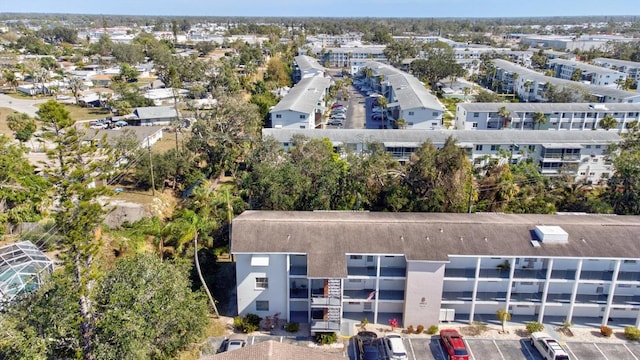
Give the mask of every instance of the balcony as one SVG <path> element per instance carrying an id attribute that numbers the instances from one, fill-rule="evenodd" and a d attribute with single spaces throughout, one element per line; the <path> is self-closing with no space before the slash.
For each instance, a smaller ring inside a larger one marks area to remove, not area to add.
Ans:
<path id="1" fill-rule="evenodd" d="M 340 323 L 341 322 L 337 321 L 312 320 L 311 323 L 310 329 L 312 333 L 317 332 L 333 332 L 340 331 Z"/>
<path id="2" fill-rule="evenodd" d="M 575 280 L 575 276 L 576 272 L 575 270 L 552 270 L 551 277 L 551 279 L 562 280 Z"/>
<path id="3" fill-rule="evenodd" d="M 458 269 L 454 268 L 445 268 L 445 273 L 444 277 L 447 278 L 475 278 L 475 269 L 463 268 Z"/>
<path id="4" fill-rule="evenodd" d="M 542 280 L 546 278 L 546 269 L 539 270 L 527 269 L 516 269 L 514 272 L 514 278 L 521 279 L 540 279 Z"/>
<path id="5" fill-rule="evenodd" d="M 569 303 L 571 298 L 571 294 L 567 293 L 548 293 L 547 296 L 547 302 L 562 303 Z"/>
<path id="6" fill-rule="evenodd" d="M 470 291 L 465 291 L 461 292 L 457 291 L 444 291 L 442 295 L 442 301 L 472 301 L 472 297 L 473 293 Z"/>
<path id="7" fill-rule="evenodd" d="M 476 301 L 497 301 L 502 302 L 506 301 L 506 292 L 484 292 L 478 291 L 476 295 Z"/>
<path id="8" fill-rule="evenodd" d="M 580 280 L 603 280 L 608 281 L 612 280 L 613 272 L 614 271 L 582 271 L 580 275 Z"/>
<path id="9" fill-rule="evenodd" d="M 640 272 L 636 272 L 621 271 L 618 275 L 618 280 L 621 281 L 640 281 Z"/>
<path id="10" fill-rule="evenodd" d="M 515 293 L 515 292 L 511 294 L 511 301 L 514 302 L 523 302 L 540 303 L 542 299 L 542 294 L 538 292 L 534 293 Z"/>
<path id="11" fill-rule="evenodd" d="M 307 266 L 293 266 L 293 264 L 290 268 L 290 270 L 289 274 L 292 276 L 306 276 L 307 274 Z"/>
<path id="12" fill-rule="evenodd" d="M 343 295 L 343 299 L 352 301 L 355 300 L 359 300 L 366 301 L 374 290 L 368 289 L 365 290 L 345 290 Z M 404 290 L 378 290 L 378 300 L 404 300 Z M 371 299 L 375 299 L 375 296 Z"/>
<path id="13" fill-rule="evenodd" d="M 311 301 L 311 306 L 314 307 L 339 307 L 341 303 L 341 302 L 340 298 L 336 297 L 312 296 Z"/>
<path id="14" fill-rule="evenodd" d="M 376 276 L 376 267 L 374 266 L 363 267 L 349 266 L 347 270 L 348 274 L 348 276 Z"/>
<path id="15" fill-rule="evenodd" d="M 497 278 L 508 279 L 510 274 L 509 270 L 500 270 L 493 268 L 486 268 L 484 269 L 480 269 L 480 272 L 479 277 L 482 278 Z"/>
<path id="16" fill-rule="evenodd" d="M 576 297 L 576 304 L 580 303 L 583 304 L 606 304 L 607 300 L 607 295 L 603 294 L 590 295 L 582 294 L 578 294 Z"/>
<path id="17" fill-rule="evenodd" d="M 383 277 L 405 277 L 406 275 L 406 268 L 402 267 L 381 267 L 380 272 L 380 276 Z"/>
<path id="18" fill-rule="evenodd" d="M 289 298 L 294 299 L 306 299 L 310 296 L 308 294 L 308 290 L 305 286 L 305 288 L 291 288 L 289 294 L 290 294 Z"/>
<path id="19" fill-rule="evenodd" d="M 640 296 L 622 295 L 614 295 L 613 300 L 613 304 L 616 305 L 631 305 L 636 306 L 640 305 Z"/>

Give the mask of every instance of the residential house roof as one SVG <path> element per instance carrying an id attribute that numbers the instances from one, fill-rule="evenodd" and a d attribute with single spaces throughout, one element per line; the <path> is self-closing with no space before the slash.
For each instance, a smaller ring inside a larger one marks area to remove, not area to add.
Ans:
<path id="1" fill-rule="evenodd" d="M 305 55 L 299 55 L 294 58 L 295 62 L 302 73 L 306 73 L 311 72 L 320 74 L 324 72 L 325 68 L 319 64 L 316 59 Z"/>
<path id="2" fill-rule="evenodd" d="M 83 137 L 84 140 L 98 140 L 105 136 L 108 143 L 115 144 L 118 138 L 122 137 L 126 132 L 133 132 L 140 146 L 147 145 L 142 143 L 144 141 L 150 136 L 162 130 L 162 126 L 132 126 L 121 129 L 87 129 Z"/>
<path id="3" fill-rule="evenodd" d="M 174 118 L 177 116 L 175 108 L 172 106 L 157 106 L 155 107 L 141 107 L 137 108 L 132 112 L 140 119 L 153 119 L 170 118 Z"/>
<path id="4" fill-rule="evenodd" d="M 246 211 L 233 220 L 232 252 L 236 254 L 243 253 L 287 253 L 308 254 L 308 277 L 347 277 L 346 254 L 359 254 L 404 255 L 408 261 L 423 261 L 448 262 L 450 256 L 500 256 L 640 259 L 640 216 L 507 214 L 497 213 L 464 214 L 460 213 L 407 213 L 328 211 L 308 212 L 283 211 Z M 534 229 L 538 225 L 559 226 L 568 234 L 568 242 L 564 244 L 537 243 L 534 247 L 531 241 L 538 241 Z"/>
<path id="5" fill-rule="evenodd" d="M 330 80 L 331 79 L 319 76 L 304 78 L 292 88 L 289 92 L 270 112 L 289 111 L 294 111 L 306 114 L 312 113 L 318 105 L 319 100 L 323 98 L 326 90 L 330 85 Z"/>

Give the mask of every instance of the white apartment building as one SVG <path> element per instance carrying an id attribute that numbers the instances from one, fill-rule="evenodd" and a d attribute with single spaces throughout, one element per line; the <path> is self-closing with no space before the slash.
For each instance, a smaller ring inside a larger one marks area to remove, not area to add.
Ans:
<path id="1" fill-rule="evenodd" d="M 519 98 L 527 102 L 547 102 L 546 87 L 549 84 L 559 88 L 565 87 L 582 89 L 592 97 L 593 101 L 603 103 L 640 103 L 640 93 L 621 90 L 614 88 L 581 83 L 547 76 L 505 60 L 499 59 L 492 60 L 495 70 L 494 72 L 487 74 L 489 81 L 493 81 L 500 84 L 503 92 L 513 94 L 515 86 L 515 92 Z M 514 79 L 514 74 L 518 75 Z"/>
<path id="2" fill-rule="evenodd" d="M 328 92 L 330 84 L 330 79 L 320 76 L 302 78 L 281 100 L 270 112 L 271 124 L 273 128 L 283 128 L 312 129 L 319 125 L 322 117 L 322 113 L 326 108 L 325 98 Z"/>
<path id="3" fill-rule="evenodd" d="M 363 67 L 371 70 L 371 74 L 364 80 L 367 85 L 372 91 L 385 97 L 388 102 L 387 108 L 391 111 L 393 119 L 405 119 L 407 129 L 429 129 L 434 130 L 442 127 L 442 121 L 445 108 L 432 93 L 425 87 L 423 83 L 413 76 L 392 66 L 373 61 L 369 61 Z"/>
<path id="4" fill-rule="evenodd" d="M 314 47 L 310 49 L 311 53 L 318 58 L 320 63 L 332 67 L 348 68 L 351 75 L 356 75 L 366 62 L 373 60 L 387 63 L 387 59 L 384 53 L 385 45 L 364 45 L 360 47 L 351 47 L 347 46 L 341 47 Z M 308 51 L 304 48 L 299 50 L 299 54 L 304 54 Z"/>
<path id="5" fill-rule="evenodd" d="M 317 59 L 304 55 L 301 55 L 294 57 L 294 61 L 293 78 L 296 83 L 303 78 L 318 76 L 325 76 L 326 69 L 318 63 Z"/>
<path id="6" fill-rule="evenodd" d="M 618 133 L 602 131 L 579 131 L 563 132 L 506 130 L 502 131 L 448 130 L 431 131 L 427 130 L 317 129 L 313 130 L 295 129 L 263 129 L 263 138 L 273 137 L 288 151 L 292 144 L 291 138 L 297 134 L 310 138 L 329 139 L 339 153 L 355 152 L 356 153 L 367 152 L 371 143 L 381 143 L 388 152 L 398 161 L 404 163 L 409 161 L 412 154 L 423 144 L 428 141 L 438 148 L 443 147 L 448 138 L 452 137 L 457 141 L 457 145 L 465 149 L 469 160 L 476 166 L 485 166 L 492 158 L 515 163 L 522 161 L 531 161 L 535 163 L 542 174 L 547 176 L 570 175 L 576 180 L 594 183 L 606 181 L 613 173 L 614 169 L 606 155 L 610 145 L 619 143 L 622 139 Z"/>
<path id="7" fill-rule="evenodd" d="M 636 86 L 640 80 L 640 62 L 635 62 L 622 60 L 603 58 L 597 58 L 592 60 L 593 64 L 599 66 L 606 68 L 613 69 L 627 74 L 627 77 L 633 79 Z"/>
<path id="8" fill-rule="evenodd" d="M 234 219 L 231 251 L 236 257 L 237 306 L 239 314 L 255 313 L 262 317 L 279 313 L 280 318 L 310 324 L 311 333 L 331 331 L 347 333 L 352 324 L 366 318 L 371 322 L 386 324 L 389 319 L 397 318 L 402 326 L 435 325 L 442 321 L 493 321 L 497 310 L 502 309 L 524 321 L 564 321 L 606 325 L 613 322 L 618 326 L 640 326 L 640 216 L 559 215 L 406 213 L 247 211 Z"/>
<path id="9" fill-rule="evenodd" d="M 596 130 L 605 131 L 598 123 L 606 116 L 612 116 L 616 121 L 618 126 L 608 131 L 627 132 L 629 127 L 640 122 L 640 103 L 607 103 L 603 104 L 575 103 L 458 103 L 456 111 L 456 128 L 460 130 L 498 130 L 505 129 L 528 130 L 572 130 L 576 131 L 587 130 Z M 537 112 L 545 115 L 545 123 L 536 124 L 533 117 Z M 510 114 L 507 118 L 500 117 L 499 110 L 504 107 Z"/>
<path id="10" fill-rule="evenodd" d="M 554 71 L 556 78 L 567 80 L 573 80 L 573 75 L 575 71 L 581 71 L 580 81 L 594 85 L 611 87 L 616 88 L 621 88 L 620 84 L 624 83 L 627 77 L 626 73 L 619 71 L 589 64 L 581 62 L 561 59 L 551 59 L 548 64 L 549 68 Z"/>

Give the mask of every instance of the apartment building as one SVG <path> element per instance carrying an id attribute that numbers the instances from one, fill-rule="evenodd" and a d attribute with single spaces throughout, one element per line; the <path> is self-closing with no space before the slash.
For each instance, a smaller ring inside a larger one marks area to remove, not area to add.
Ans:
<path id="1" fill-rule="evenodd" d="M 325 98 L 328 93 L 331 79 L 320 76 L 310 77 L 302 78 L 280 101 L 270 112 L 271 124 L 273 128 L 308 128 L 312 129 L 319 125 L 322 117 L 322 113 L 326 108 Z"/>
<path id="2" fill-rule="evenodd" d="M 415 325 L 431 326 L 442 321 L 484 321 L 494 319 L 497 309 L 506 309 L 512 315 L 528 321 L 578 321 L 590 323 L 640 326 L 640 217 L 635 216 L 482 214 L 246 211 L 233 220 L 232 252 L 236 257 L 237 302 L 239 314 L 255 313 L 263 317 L 279 313 L 281 319 L 309 323 L 312 333 L 330 331 L 347 332 L 352 324 L 365 318 L 374 323 L 386 323 L 390 319 L 397 318 L 402 326 Z"/>
<path id="3" fill-rule="evenodd" d="M 635 62 L 622 60 L 603 58 L 597 58 L 592 60 L 593 64 L 599 66 L 606 68 L 613 69 L 627 74 L 627 77 L 633 79 L 634 83 L 636 86 L 640 80 L 640 62 Z"/>
<path id="4" fill-rule="evenodd" d="M 469 160 L 477 167 L 484 166 L 494 159 L 516 163 L 522 161 L 531 161 L 535 163 L 542 174 L 547 176 L 570 175 L 576 180 L 592 183 L 605 182 L 613 173 L 613 167 L 606 155 L 610 145 L 619 143 L 622 139 L 617 132 L 597 131 L 558 131 L 554 132 L 505 130 L 501 131 L 445 130 L 434 131 L 426 130 L 376 130 L 354 129 L 263 129 L 263 137 L 273 137 L 288 151 L 292 143 L 291 138 L 297 134 L 310 138 L 330 139 L 336 150 L 342 154 L 367 152 L 371 143 L 381 143 L 387 151 L 397 160 L 402 163 L 408 162 L 412 154 L 423 144 L 428 141 L 438 148 L 443 147 L 449 137 L 453 137 L 459 146 L 465 149 Z"/>
<path id="5" fill-rule="evenodd" d="M 386 63 L 387 61 L 386 55 L 384 55 L 384 50 L 386 46 L 382 45 L 365 45 L 361 46 L 321 47 L 314 47 L 309 50 L 312 54 L 318 58 L 320 63 L 331 67 L 348 68 L 351 75 L 356 75 L 365 63 L 374 60 Z M 308 51 L 303 48 L 298 52 Z"/>
<path id="6" fill-rule="evenodd" d="M 526 102 L 548 102 L 547 93 L 548 84 L 560 88 L 566 87 L 580 89 L 589 95 L 594 102 L 607 103 L 640 103 L 640 93 L 621 90 L 609 87 L 588 84 L 550 77 L 502 59 L 494 59 L 492 61 L 495 68 L 491 73 L 487 74 L 487 82 L 500 85 L 496 87 L 499 91 L 511 94 L 515 93 L 518 97 Z"/>
<path id="7" fill-rule="evenodd" d="M 304 55 L 300 55 L 295 57 L 294 56 L 293 73 L 293 79 L 295 83 L 299 82 L 303 78 L 318 76 L 325 76 L 326 69 L 318 63 L 317 59 Z"/>
<path id="8" fill-rule="evenodd" d="M 369 60 L 364 66 L 365 69 L 371 69 L 364 80 L 365 84 L 375 93 L 382 95 L 387 99 L 389 109 L 392 115 L 392 119 L 405 119 L 407 129 L 436 129 L 441 128 L 444 111 L 444 107 L 432 93 L 428 90 L 422 82 L 413 76 L 392 66 Z"/>
<path id="9" fill-rule="evenodd" d="M 611 87 L 616 88 L 621 88 L 621 84 L 623 84 L 627 77 L 626 73 L 619 71 L 589 64 L 581 62 L 561 59 L 551 59 L 548 64 L 549 68 L 554 72 L 556 78 L 585 82 L 594 85 Z M 580 73 L 579 81 L 574 79 L 574 74 L 578 70 Z"/>
<path id="10" fill-rule="evenodd" d="M 528 130 L 571 130 L 575 131 L 592 130 L 606 131 L 599 124 L 602 119 L 609 116 L 616 120 L 616 127 L 608 131 L 627 132 L 629 128 L 640 123 L 640 103 L 607 103 L 603 104 L 577 103 L 458 103 L 456 111 L 456 128 L 462 130 L 498 130 L 505 129 Z M 534 117 L 537 112 L 545 115 L 545 123 L 536 123 Z M 502 117 L 499 113 L 501 108 L 505 108 L 509 113 L 508 117 Z"/>

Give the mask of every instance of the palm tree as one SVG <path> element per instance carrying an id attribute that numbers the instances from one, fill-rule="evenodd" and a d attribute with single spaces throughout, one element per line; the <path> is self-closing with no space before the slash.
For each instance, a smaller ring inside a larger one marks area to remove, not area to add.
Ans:
<path id="1" fill-rule="evenodd" d="M 386 125 L 385 126 L 386 113 L 386 109 L 388 105 L 388 103 L 386 97 L 383 96 L 379 96 L 377 100 L 378 107 L 379 106 L 382 110 L 382 122 L 385 127 Z"/>
<path id="2" fill-rule="evenodd" d="M 618 89 L 622 89 L 624 87 L 625 83 L 625 79 L 619 78 L 615 80 L 615 84 L 616 84 Z"/>
<path id="3" fill-rule="evenodd" d="M 547 118 L 545 114 L 541 112 L 537 112 L 533 114 L 533 120 L 535 126 L 536 124 L 539 130 L 541 126 L 541 125 L 546 123 L 547 122 Z"/>
<path id="4" fill-rule="evenodd" d="M 616 128 L 618 124 L 617 120 L 610 114 L 606 114 L 598 123 L 598 125 L 602 128 L 608 131 L 608 130 Z"/>
<path id="5" fill-rule="evenodd" d="M 528 102 L 529 98 L 530 87 L 532 86 L 532 82 L 530 80 L 526 80 L 524 84 L 525 90 L 526 88 L 524 99 L 525 97 L 525 102 Z"/>
<path id="6" fill-rule="evenodd" d="M 519 77 L 519 74 L 514 72 L 511 77 L 512 77 L 512 89 L 514 97 L 514 99 L 517 93 L 517 81 Z"/>
<path id="7" fill-rule="evenodd" d="M 504 106 L 503 106 L 498 109 L 498 114 L 503 120 L 502 125 L 503 127 L 507 127 L 510 122 L 511 118 L 510 120 L 511 112 Z"/>
<path id="8" fill-rule="evenodd" d="M 82 79 L 78 77 L 73 77 L 69 79 L 69 87 L 75 99 L 76 103 L 77 105 L 80 93 L 83 88 L 84 85 Z"/>

